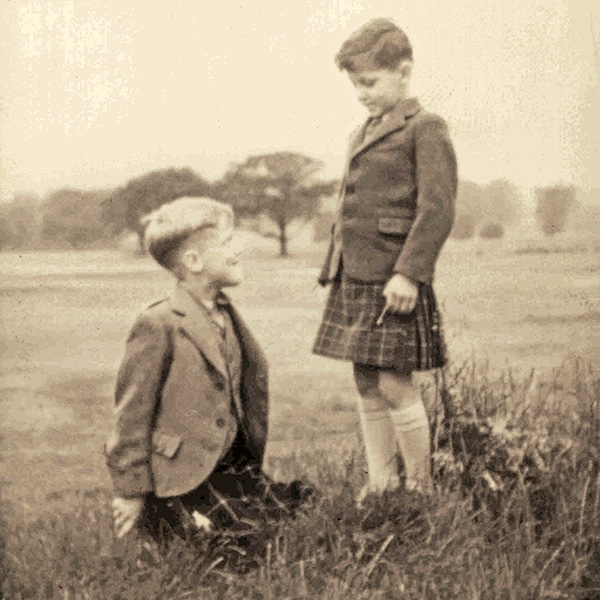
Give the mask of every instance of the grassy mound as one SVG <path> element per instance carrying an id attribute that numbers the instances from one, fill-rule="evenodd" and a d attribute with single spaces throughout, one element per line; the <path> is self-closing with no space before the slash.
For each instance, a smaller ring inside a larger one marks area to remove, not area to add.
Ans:
<path id="1" fill-rule="evenodd" d="M 600 376 L 590 367 L 573 363 L 550 381 L 536 382 L 534 377 L 515 382 L 509 373 L 496 378 L 472 365 L 446 372 L 427 396 L 433 434 L 435 493 L 428 499 L 400 492 L 387 494 L 357 510 L 353 501 L 365 475 L 362 457 L 350 456 L 344 464 L 333 464 L 326 454 L 307 451 L 297 454 L 291 475 L 309 474 L 320 493 L 297 516 L 273 521 L 259 518 L 240 527 L 173 543 L 165 555 L 143 539 L 114 540 L 111 527 L 108 491 L 100 490 L 52 499 L 62 504 L 54 513 L 28 521 L 13 508 L 4 512 L 3 598 L 14 600 L 39 598 L 140 599 L 310 599 L 333 600 L 438 598 L 443 599 L 600 599 Z M 289 462 L 282 456 L 281 469 L 289 471 Z"/>

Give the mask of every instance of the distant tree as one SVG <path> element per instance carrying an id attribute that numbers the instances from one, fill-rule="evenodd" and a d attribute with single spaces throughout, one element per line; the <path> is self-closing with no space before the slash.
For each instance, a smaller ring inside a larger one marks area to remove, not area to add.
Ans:
<path id="1" fill-rule="evenodd" d="M 469 212 L 457 212 L 451 232 L 451 237 L 455 239 L 467 239 L 472 238 L 475 234 L 475 230 L 476 226 L 475 219 Z"/>
<path id="2" fill-rule="evenodd" d="M 102 219 L 102 204 L 110 194 L 110 190 L 101 190 L 87 191 L 69 188 L 65 188 L 50 193 L 46 198 L 43 205 L 42 238 L 44 244 L 52 246 L 63 246 L 67 245 L 74 248 L 82 248 L 103 240 L 107 240 L 110 236 Z"/>
<path id="3" fill-rule="evenodd" d="M 323 166 L 321 161 L 298 153 L 286 152 L 249 156 L 243 164 L 233 164 L 216 186 L 218 197 L 231 203 L 240 217 L 266 215 L 277 227 L 280 256 L 288 256 L 288 228 L 291 222 L 297 219 L 311 219 L 318 211 L 320 198 L 331 193 L 335 186 L 334 182 L 317 181 L 316 176 Z"/>
<path id="4" fill-rule="evenodd" d="M 484 216 L 487 221 L 495 221 L 503 225 L 510 225 L 517 221 L 521 210 L 522 198 L 518 188 L 512 183 L 505 179 L 497 179 L 486 185 L 483 189 L 485 199 L 484 204 Z"/>
<path id="5" fill-rule="evenodd" d="M 13 248 L 18 248 L 18 245 L 15 245 L 14 240 L 11 220 L 10 217 L 10 203 L 0 203 L 0 250 L 12 249 Z"/>
<path id="6" fill-rule="evenodd" d="M 503 237 L 504 233 L 504 227 L 502 223 L 496 222 L 488 222 L 480 229 L 479 234 L 480 237 L 486 239 L 498 239 Z"/>
<path id="7" fill-rule="evenodd" d="M 459 181 L 456 204 L 456 214 L 452 230 L 450 236 L 456 239 L 467 239 L 474 236 L 477 223 L 483 218 L 484 213 L 483 200 L 484 194 L 482 188 L 475 183 L 468 181 Z"/>
<path id="8" fill-rule="evenodd" d="M 41 220 L 40 207 L 41 201 L 36 195 L 29 193 L 16 193 L 10 203 L 0 203 L 0 249 L 12 249 L 33 248 L 37 246 L 40 238 Z"/>
<path id="9" fill-rule="evenodd" d="M 479 185 L 470 181 L 460 181 L 458 187 L 456 203 L 456 212 L 457 216 L 470 215 L 470 221 L 474 226 L 484 218 L 486 210 L 485 209 L 486 202 L 484 189 Z"/>
<path id="10" fill-rule="evenodd" d="M 139 249 L 143 252 L 143 228 L 140 223 L 141 217 L 165 203 L 182 196 L 208 196 L 212 194 L 212 186 L 199 175 L 189 168 L 175 169 L 169 169 L 157 170 L 131 180 L 126 184 L 113 192 L 103 205 L 103 218 L 115 234 L 127 229 L 137 233 Z"/>
<path id="11" fill-rule="evenodd" d="M 505 226 L 513 223 L 519 218 L 522 202 L 522 197 L 517 187 L 509 181 L 504 179 L 498 179 L 484 186 L 468 181 L 460 181 L 457 195 L 455 224 L 451 234 L 454 238 L 465 239 L 473 236 L 478 225 L 489 222 L 495 222 Z"/>
<path id="12" fill-rule="evenodd" d="M 598 225 L 600 222 L 600 188 L 593 188 L 583 189 L 577 188 L 577 203 L 569 215 L 568 224 L 568 229 L 575 231 L 583 237 L 590 237 L 597 239 L 600 229 Z"/>
<path id="13" fill-rule="evenodd" d="M 552 235 L 564 231 L 568 220 L 569 214 L 576 204 L 576 188 L 573 186 L 565 186 L 557 185 L 555 186 L 538 188 L 535 190 L 536 202 L 536 217 L 541 230 L 545 235 Z"/>

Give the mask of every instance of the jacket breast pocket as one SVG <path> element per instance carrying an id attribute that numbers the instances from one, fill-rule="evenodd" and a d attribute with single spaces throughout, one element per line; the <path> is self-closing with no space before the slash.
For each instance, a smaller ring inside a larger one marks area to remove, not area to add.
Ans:
<path id="1" fill-rule="evenodd" d="M 391 235 L 408 235 L 414 221 L 410 218 L 394 217 L 379 217 L 377 226 L 380 233 Z"/>
<path id="2" fill-rule="evenodd" d="M 182 443 L 181 437 L 173 434 L 169 434 L 159 431 L 155 431 L 152 436 L 152 448 L 153 452 L 170 459 L 174 458 Z"/>

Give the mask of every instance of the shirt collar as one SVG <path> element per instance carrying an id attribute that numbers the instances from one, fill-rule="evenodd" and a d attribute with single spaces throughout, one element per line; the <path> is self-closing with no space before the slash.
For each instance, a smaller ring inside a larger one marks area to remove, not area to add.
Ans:
<path id="1" fill-rule="evenodd" d="M 200 299 L 191 285 L 184 281 L 180 281 L 179 284 L 183 289 L 187 291 L 197 304 L 201 306 L 204 310 L 210 313 L 210 310 L 204 302 Z M 223 291 L 218 291 L 215 297 L 214 303 L 215 309 L 219 309 L 230 305 L 230 301 L 227 295 Z"/>
<path id="2" fill-rule="evenodd" d="M 393 113 L 397 112 L 401 114 L 405 117 L 411 117 L 415 115 L 421 108 L 419 100 L 415 97 L 411 97 L 400 102 L 396 105 L 389 111 L 385 114 L 385 118 L 388 118 Z"/>
<path id="3" fill-rule="evenodd" d="M 370 117 L 367 121 L 368 123 L 372 121 L 379 123 L 384 123 L 395 113 L 401 114 L 406 117 L 412 117 L 420 110 L 420 103 L 416 97 L 412 97 L 399 102 L 384 113 L 376 117 Z"/>
<path id="4" fill-rule="evenodd" d="M 221 307 L 226 307 L 230 305 L 230 301 L 228 297 L 224 292 L 220 291 L 215 298 L 215 305 Z"/>

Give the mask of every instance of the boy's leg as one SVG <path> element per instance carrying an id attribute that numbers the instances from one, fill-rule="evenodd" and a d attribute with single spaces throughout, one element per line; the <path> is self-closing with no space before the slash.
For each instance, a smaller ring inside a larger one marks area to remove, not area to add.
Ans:
<path id="1" fill-rule="evenodd" d="M 389 404 L 391 419 L 394 426 L 396 440 L 401 452 L 405 468 L 407 489 L 416 489 L 423 492 L 431 491 L 432 484 L 430 470 L 430 436 L 429 423 L 423 402 L 420 395 L 420 390 L 414 383 L 411 375 L 403 375 L 393 370 L 380 370 L 379 381 L 379 391 Z"/>
<path id="2" fill-rule="evenodd" d="M 359 394 L 358 407 L 362 433 L 365 449 L 368 471 L 368 483 L 362 491 L 360 500 L 367 494 L 372 492 L 380 493 L 389 488 L 397 487 L 399 483 L 397 470 L 396 445 L 393 421 L 390 417 L 389 404 L 382 396 L 378 385 L 379 373 L 377 368 L 364 365 L 354 364 L 354 376 Z"/>
<path id="3" fill-rule="evenodd" d="M 172 541 L 175 536 L 184 539 L 186 535 L 185 521 L 180 498 L 160 498 L 150 495 L 146 501 L 146 505 L 142 524 L 143 528 L 158 545 L 165 548 Z"/>

